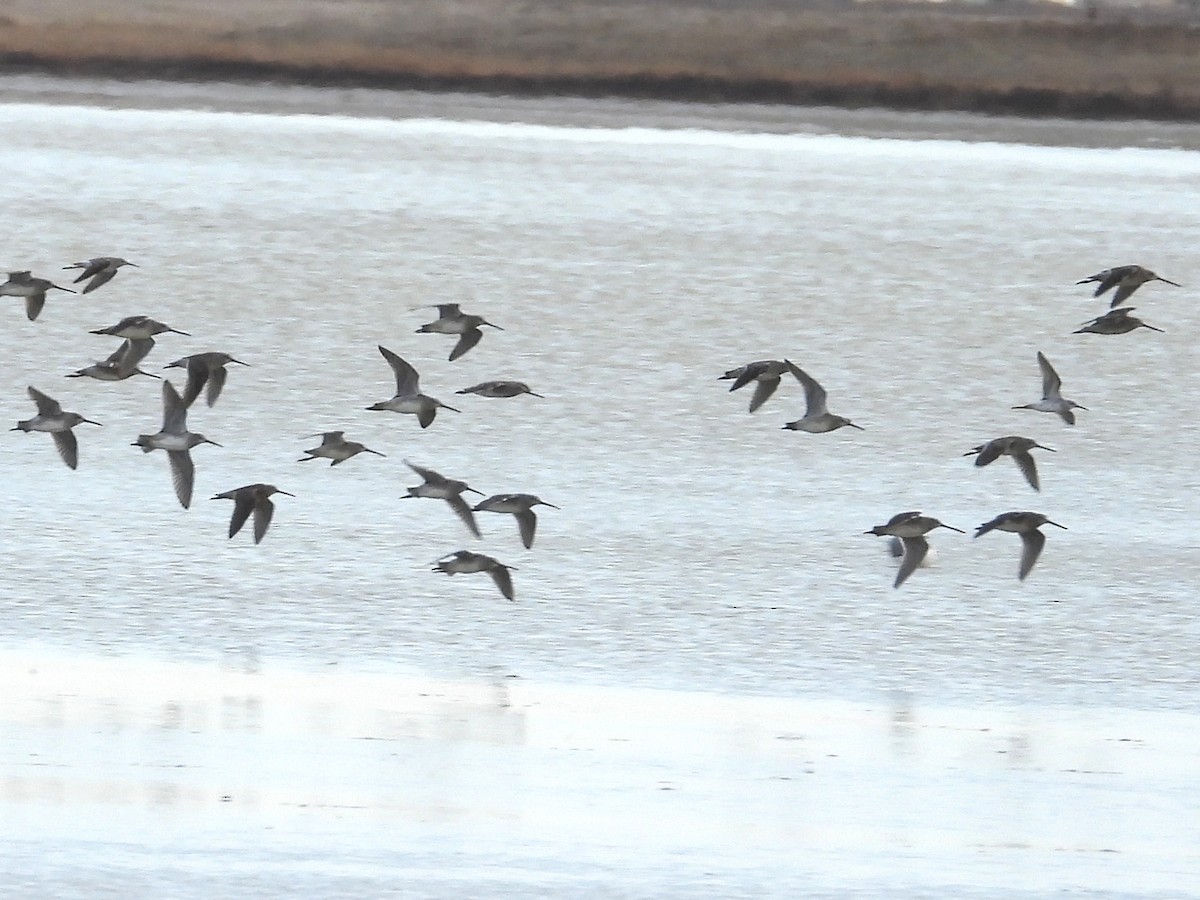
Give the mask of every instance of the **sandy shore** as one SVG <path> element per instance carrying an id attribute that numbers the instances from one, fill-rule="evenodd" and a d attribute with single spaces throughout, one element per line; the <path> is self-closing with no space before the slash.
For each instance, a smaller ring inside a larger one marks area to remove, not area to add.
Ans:
<path id="1" fill-rule="evenodd" d="M 347 887 L 409 889 L 418 895 L 577 895 L 582 891 L 724 895 L 829 890 L 903 893 L 954 888 L 962 897 L 1076 889 L 1184 896 L 1200 882 L 1194 827 L 1200 792 L 1193 777 L 1200 754 L 1196 716 L 1121 710 L 924 708 L 912 697 L 895 696 L 871 707 L 823 699 L 742 697 L 533 684 L 517 679 L 447 682 L 393 673 L 300 669 L 235 657 L 210 666 L 22 651 L 0 655 L 3 734 L 3 865 L 11 883 L 90 886 L 91 896 L 124 882 L 173 884 L 176 896 L 299 891 L 318 897 Z"/>
<path id="2" fill-rule="evenodd" d="M 412 0 L 281 0 L 269 4 L 218 0 L 200 6 L 178 2 L 135 3 L 0 0 L 0 70 L 74 75 L 199 80 L 232 80 L 538 95 L 609 96 L 715 102 L 752 102 L 965 110 L 1030 115 L 1195 120 L 1200 114 L 1200 27 L 1187 7 L 1070 6 L 1018 2 L 919 4 L 824 2 L 799 6 L 779 0 L 759 0 L 751 7 L 705 0 L 578 2 L 475 0 L 436 5 Z"/>

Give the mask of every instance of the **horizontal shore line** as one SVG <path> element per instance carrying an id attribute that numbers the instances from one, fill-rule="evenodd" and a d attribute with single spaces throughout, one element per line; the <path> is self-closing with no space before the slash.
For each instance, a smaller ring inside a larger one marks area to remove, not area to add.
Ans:
<path id="1" fill-rule="evenodd" d="M 908 111 L 954 111 L 987 114 L 1098 120 L 1137 119 L 1168 121 L 1200 121 L 1200 98 L 1180 96 L 1167 89 L 1153 93 L 1085 92 L 1026 87 L 992 89 L 925 82 L 909 83 L 810 81 L 775 78 L 731 78 L 700 73 L 553 74 L 495 72 L 487 74 L 394 70 L 191 57 L 143 59 L 124 57 L 67 59 L 30 52 L 0 53 L 0 73 L 186 82 L 240 82 L 287 84 L 331 88 L 361 88 L 439 92 L 465 92 L 523 97 L 617 98 L 717 104 L 752 103 L 856 109 L 876 107 Z"/>

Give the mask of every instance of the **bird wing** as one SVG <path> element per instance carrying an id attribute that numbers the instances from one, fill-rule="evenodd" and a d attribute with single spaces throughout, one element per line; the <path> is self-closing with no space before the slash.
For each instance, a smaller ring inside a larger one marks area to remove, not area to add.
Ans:
<path id="1" fill-rule="evenodd" d="M 257 501 L 251 500 L 254 513 L 254 544 L 260 543 L 270 524 L 274 513 L 274 503 L 267 497 L 261 497 Z M 235 506 L 235 514 L 238 507 Z"/>
<path id="2" fill-rule="evenodd" d="M 1004 520 L 1005 515 L 1003 514 L 983 524 L 978 527 L 973 537 L 977 538 L 997 528 L 1000 523 Z"/>
<path id="3" fill-rule="evenodd" d="M 42 291 L 25 297 L 25 307 L 28 321 L 35 321 L 44 307 L 46 300 L 46 292 Z"/>
<path id="4" fill-rule="evenodd" d="M 168 455 L 173 483 L 178 500 L 184 508 L 189 508 L 192 496 L 194 480 L 194 465 L 189 452 L 185 451 L 168 451 Z"/>
<path id="5" fill-rule="evenodd" d="M 1130 283 L 1126 282 L 1119 285 L 1111 300 L 1110 307 L 1115 307 L 1129 297 L 1137 288 L 1141 286 L 1141 283 Z"/>
<path id="6" fill-rule="evenodd" d="M 61 404 L 38 390 L 32 386 L 28 386 L 27 391 L 28 395 L 35 402 L 39 416 L 54 417 L 61 415 L 62 411 Z"/>
<path id="7" fill-rule="evenodd" d="M 152 337 L 142 339 L 126 339 L 121 347 L 107 361 L 115 364 L 119 367 L 128 370 L 135 368 L 151 351 L 155 345 L 155 341 Z"/>
<path id="8" fill-rule="evenodd" d="M 421 428 L 427 428 L 434 420 L 436 416 L 437 407 L 431 404 L 422 407 L 418 414 L 418 421 Z"/>
<path id="9" fill-rule="evenodd" d="M 227 372 L 224 366 L 213 366 L 209 372 L 206 394 L 206 402 L 209 407 L 213 406 L 220 395 L 226 382 Z"/>
<path id="10" fill-rule="evenodd" d="M 71 470 L 77 469 L 78 457 L 77 439 L 70 429 L 51 433 L 59 455 Z"/>
<path id="11" fill-rule="evenodd" d="M 239 532 L 256 506 L 252 491 L 242 489 L 232 492 L 235 504 L 230 523 L 228 535 L 231 538 Z"/>
<path id="12" fill-rule="evenodd" d="M 1019 579 L 1024 580 L 1035 564 L 1045 544 L 1045 535 L 1036 529 L 1021 532 L 1021 538 L 1023 546 L 1019 572 Z"/>
<path id="13" fill-rule="evenodd" d="M 210 367 L 203 359 L 197 356 L 187 358 L 186 367 L 188 378 L 183 399 L 185 407 L 190 407 L 199 395 L 210 377 Z"/>
<path id="14" fill-rule="evenodd" d="M 397 389 L 397 395 L 412 395 L 419 392 L 419 377 L 417 372 L 410 364 L 393 352 L 379 344 L 378 349 L 393 370 L 396 379 Z"/>
<path id="15" fill-rule="evenodd" d="M 319 434 L 322 438 L 322 447 L 333 445 L 339 445 L 343 443 L 344 431 L 332 431 Z"/>
<path id="16" fill-rule="evenodd" d="M 898 588 L 916 570 L 927 554 L 929 546 L 927 540 L 923 537 L 918 536 L 901 538 L 904 549 L 904 555 L 896 578 L 893 587 Z"/>
<path id="17" fill-rule="evenodd" d="M 1054 368 L 1040 350 L 1036 356 L 1042 373 L 1043 393 L 1043 399 L 1056 399 L 1061 397 L 1061 380 Z"/>
<path id="18" fill-rule="evenodd" d="M 478 326 L 464 331 L 449 356 L 449 361 L 455 361 L 475 346 L 481 340 L 482 332 Z"/>
<path id="19" fill-rule="evenodd" d="M 781 382 L 779 377 L 768 377 L 758 379 L 753 397 L 749 407 L 749 412 L 752 413 L 758 409 L 771 397 Z"/>
<path id="20" fill-rule="evenodd" d="M 1040 485 L 1035 460 L 1029 451 L 1019 451 L 1011 454 L 1022 474 L 1033 489 L 1040 492 Z"/>
<path id="21" fill-rule="evenodd" d="M 491 569 L 489 573 L 502 594 L 507 599 L 514 600 L 514 592 L 511 575 L 509 569 L 503 565 L 498 563 Z"/>
<path id="22" fill-rule="evenodd" d="M 1074 410 L 1066 409 L 1059 410 L 1059 414 L 1066 424 L 1071 425 L 1076 425 L 1076 417 L 1073 411 Z"/>
<path id="23" fill-rule="evenodd" d="M 87 285 L 83 288 L 82 293 L 87 294 L 105 284 L 113 278 L 117 272 L 116 267 L 104 267 L 95 273 Z M 77 283 L 80 279 L 76 279 L 73 283 Z"/>
<path id="24" fill-rule="evenodd" d="M 744 386 L 751 381 L 756 379 L 764 370 L 766 365 L 765 361 L 759 361 L 750 363 L 735 369 L 727 371 L 724 378 L 730 378 L 734 379 L 733 383 L 730 388 L 730 392 L 737 390 Z"/>
<path id="25" fill-rule="evenodd" d="M 1098 297 L 1115 286 L 1130 273 L 1131 266 L 1120 266 L 1108 269 L 1096 275 L 1091 279 L 1099 282 L 1093 296 Z"/>
<path id="26" fill-rule="evenodd" d="M 895 514 L 886 524 L 887 527 L 892 527 L 913 518 L 921 516 L 921 511 L 907 511 Z"/>
<path id="27" fill-rule="evenodd" d="M 438 304 L 431 307 L 438 310 L 440 319 L 455 319 L 461 317 L 460 305 L 456 303 L 449 303 L 447 304 Z"/>
<path id="28" fill-rule="evenodd" d="M 446 498 L 446 501 L 452 509 L 464 523 L 476 538 L 480 538 L 481 534 L 472 511 L 468 503 L 459 494 Z"/>
<path id="29" fill-rule="evenodd" d="M 518 525 L 522 542 L 525 548 L 531 548 L 534 540 L 537 524 L 537 516 L 531 509 L 527 509 L 514 514 Z"/>
<path id="30" fill-rule="evenodd" d="M 434 470 L 415 465 L 406 459 L 402 461 L 428 484 L 442 485 L 446 483 L 448 479 L 444 476 Z"/>
<path id="31" fill-rule="evenodd" d="M 107 258 L 101 257 L 75 263 L 69 266 L 65 266 L 64 269 L 81 269 L 83 270 L 72 283 L 78 283 L 94 276 L 105 268 L 108 264 Z"/>
<path id="32" fill-rule="evenodd" d="M 974 464 L 978 467 L 982 467 L 988 465 L 996 460 L 1002 453 L 1003 447 L 1000 441 L 994 440 L 988 442 L 980 447 Z"/>
<path id="33" fill-rule="evenodd" d="M 161 430 L 166 433 L 183 434 L 187 429 L 186 424 L 187 406 L 169 380 L 164 380 L 162 390 L 164 411 L 163 422 Z"/>
<path id="34" fill-rule="evenodd" d="M 827 398 L 826 391 L 809 375 L 789 361 L 785 360 L 786 365 L 803 387 L 805 392 L 806 404 L 806 411 L 805 418 L 823 415 L 827 413 Z"/>

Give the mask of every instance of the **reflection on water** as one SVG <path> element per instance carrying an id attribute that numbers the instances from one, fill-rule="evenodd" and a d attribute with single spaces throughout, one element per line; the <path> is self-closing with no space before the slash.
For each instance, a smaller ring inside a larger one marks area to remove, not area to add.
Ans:
<path id="1" fill-rule="evenodd" d="M 1137 295 L 1167 334 L 1071 335 L 1098 307 L 1074 281 L 1106 265 L 1139 260 L 1188 284 L 1200 211 L 1190 195 L 1200 158 L 1190 152 L 1056 148 L 802 135 L 585 128 L 6 105 L 1 159 L 22 224 L 6 246 L 8 265 L 53 275 L 77 258 L 112 252 L 140 263 L 87 297 L 62 296 L 33 324 L 10 297 L 0 387 L 13 420 L 28 414 L 25 386 L 33 383 L 106 426 L 81 437 L 79 471 L 64 468 L 43 436 L 8 434 L 2 446 L 11 513 L 0 526 L 11 561 L 0 575 L 0 638 L 11 647 L 34 642 L 93 653 L 153 653 L 259 672 L 263 659 L 412 671 L 760 693 L 874 698 L 895 690 L 929 701 L 1169 706 L 1192 703 L 1199 669 L 1192 590 L 1200 558 L 1187 536 L 1200 508 L 1187 430 L 1200 379 L 1190 353 L 1197 312 L 1188 289 L 1144 287 Z M 173 499 L 164 461 L 128 446 L 160 421 L 159 385 L 149 378 L 110 384 L 61 377 L 113 349 L 89 330 L 137 313 L 167 321 L 193 336 L 162 335 L 146 366 L 218 348 L 246 360 L 216 407 L 195 406 L 189 424 L 225 446 L 197 455 L 196 502 L 185 512 Z M 937 561 L 895 592 L 886 558 L 862 530 L 901 509 L 919 509 L 962 528 L 1026 507 L 1064 522 L 1030 579 L 1017 583 L 1012 542 L 937 537 Z M 402 504 L 406 458 L 490 492 L 531 491 L 559 506 L 526 552 L 509 521 L 485 521 L 479 542 L 439 503 Z M 744 361 L 787 355 L 836 392 L 836 408 L 867 430 L 807 436 L 780 429 L 803 409 L 799 385 L 787 384 L 754 416 L 717 376 Z M 462 410 L 422 431 L 410 417 L 364 410 L 394 388 L 379 343 L 412 360 L 434 397 L 495 377 L 526 381 L 547 400 L 455 397 Z M 206 497 L 259 480 L 295 492 L 260 546 L 226 538 L 229 508 Z M 1003 433 L 1026 433 L 1060 450 L 1041 463 L 1043 492 L 1034 495 L 1011 467 L 973 468 L 964 450 Z M 454 301 L 504 327 L 452 364 L 442 337 L 414 333 L 426 316 L 412 307 Z M 1073 430 L 1046 414 L 1010 410 L 1037 388 L 1039 348 L 1093 412 Z M 435 578 L 429 561 L 468 547 L 516 567 L 517 603 L 500 603 L 487 577 Z M 388 457 L 313 468 L 296 464 L 309 434 L 338 428 Z M 238 698 L 204 715 L 249 729 L 266 714 Z"/>

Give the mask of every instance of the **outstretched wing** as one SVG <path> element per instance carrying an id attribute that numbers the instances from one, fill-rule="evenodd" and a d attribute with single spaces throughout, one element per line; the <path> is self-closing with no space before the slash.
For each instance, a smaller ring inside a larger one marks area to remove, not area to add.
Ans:
<path id="1" fill-rule="evenodd" d="M 419 376 L 415 369 L 406 361 L 396 354 L 379 344 L 378 349 L 394 372 L 397 386 L 397 395 L 411 395 L 419 392 Z"/>
<path id="2" fill-rule="evenodd" d="M 509 600 L 514 600 L 514 592 L 511 575 L 509 569 L 502 565 L 498 564 L 490 570 L 490 575 L 504 597 Z"/>
<path id="3" fill-rule="evenodd" d="M 476 538 L 480 538 L 481 534 L 471 508 L 465 500 L 459 494 L 446 498 L 446 501 L 459 518 L 463 521 L 471 532 Z"/>
<path id="4" fill-rule="evenodd" d="M 1012 454 L 1015 461 L 1022 474 L 1033 489 L 1040 492 L 1040 485 L 1035 460 L 1029 451 L 1021 451 Z"/>
<path id="5" fill-rule="evenodd" d="M 267 497 L 262 497 L 255 502 L 252 498 L 251 503 L 254 510 L 254 541 L 256 545 L 261 542 L 271 522 L 274 511 L 274 503 Z"/>
<path id="6" fill-rule="evenodd" d="M 78 453 L 77 440 L 71 429 L 52 433 L 53 440 L 60 456 L 70 469 L 77 469 Z"/>
<path id="7" fill-rule="evenodd" d="M 173 483 L 178 500 L 184 508 L 189 508 L 192 496 L 194 479 L 194 465 L 188 451 L 168 451 L 168 455 Z"/>
<path id="8" fill-rule="evenodd" d="M 773 394 L 781 382 L 779 377 L 768 377 L 758 379 L 753 397 L 749 407 L 749 412 L 753 413 L 763 405 Z"/>
<path id="9" fill-rule="evenodd" d="M 481 340 L 482 332 L 478 326 L 464 331 L 453 349 L 449 357 L 449 361 L 455 361 L 475 346 Z"/>
<path id="10" fill-rule="evenodd" d="M 893 587 L 898 588 L 919 566 L 927 554 L 929 546 L 927 541 L 923 536 L 901 538 L 904 550 L 904 555 L 896 578 Z"/>
<path id="11" fill-rule="evenodd" d="M 527 509 L 514 514 L 518 525 L 521 539 L 525 548 L 531 548 L 534 540 L 537 524 L 537 518 L 535 513 L 531 509 Z"/>
<path id="12" fill-rule="evenodd" d="M 1042 375 L 1043 391 L 1043 399 L 1055 399 L 1060 397 L 1061 380 L 1057 373 L 1043 353 L 1039 350 L 1037 358 Z"/>
<path id="13" fill-rule="evenodd" d="M 1020 532 L 1023 546 L 1019 572 L 1019 579 L 1024 580 L 1035 564 L 1044 546 L 1046 538 L 1043 533 L 1035 529 Z"/>
<path id="14" fill-rule="evenodd" d="M 28 386 L 27 391 L 28 395 L 35 403 L 38 411 L 38 415 L 48 417 L 55 417 L 61 415 L 62 411 L 61 406 L 58 402 L 38 390 L 32 386 Z"/>
<path id="15" fill-rule="evenodd" d="M 805 392 L 806 404 L 806 411 L 805 418 L 823 415 L 827 413 L 827 393 L 817 381 L 787 359 L 785 363 L 794 376 L 802 385 Z"/>

